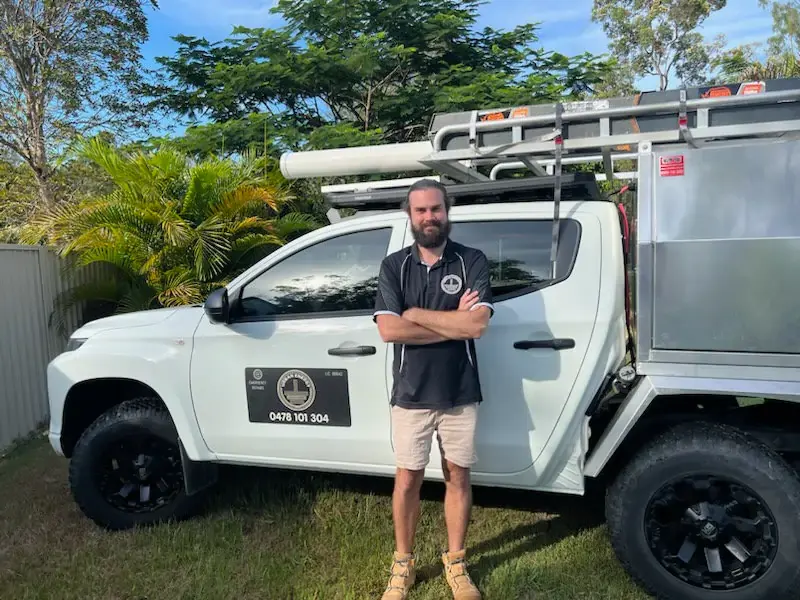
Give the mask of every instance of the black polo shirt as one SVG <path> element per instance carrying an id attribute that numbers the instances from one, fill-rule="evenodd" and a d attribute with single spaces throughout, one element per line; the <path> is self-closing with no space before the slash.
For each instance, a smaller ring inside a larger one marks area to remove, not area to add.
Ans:
<path id="1" fill-rule="evenodd" d="M 404 310 L 413 307 L 434 310 L 456 310 L 462 295 L 467 288 L 479 292 L 479 305 L 488 306 L 493 313 L 488 260 L 482 251 L 448 240 L 442 258 L 430 266 L 422 262 L 416 243 L 386 257 L 381 264 L 374 318 L 381 314 L 393 314 L 401 316 Z M 407 408 L 423 408 L 442 409 L 482 401 L 474 339 L 464 340 L 452 340 L 431 344 L 394 344 L 393 382 L 391 404 Z"/>

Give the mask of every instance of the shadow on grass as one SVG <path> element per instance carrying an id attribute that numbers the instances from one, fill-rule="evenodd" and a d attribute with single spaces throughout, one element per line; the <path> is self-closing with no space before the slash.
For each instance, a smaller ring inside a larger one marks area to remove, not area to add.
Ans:
<path id="1" fill-rule="evenodd" d="M 336 474 L 321 472 L 284 470 L 268 468 L 224 466 L 220 468 L 220 480 L 204 509 L 207 515 L 235 512 L 244 520 L 246 533 L 248 521 L 270 519 L 287 526 L 297 523 L 306 523 L 315 509 L 315 501 L 322 492 L 335 492 L 358 497 L 375 496 L 389 500 L 392 494 L 393 479 L 388 477 Z M 522 524 L 515 524 L 493 536 L 470 544 L 469 551 L 473 558 L 470 569 L 478 581 L 503 563 L 511 561 L 572 536 L 583 530 L 600 526 L 604 521 L 602 496 L 595 490 L 588 490 L 586 497 L 482 487 L 473 489 L 473 505 L 480 509 L 503 509 L 542 515 L 542 519 Z M 441 502 L 445 496 L 443 482 L 425 481 L 421 495 L 423 501 Z M 433 561 L 419 566 L 418 582 L 442 576 L 442 561 Z M 392 517 L 389 504 L 384 518 L 390 522 Z"/>
<path id="2" fill-rule="evenodd" d="M 247 511 L 262 511 L 266 508 L 289 501 L 299 508 L 307 508 L 320 492 L 333 490 L 346 493 L 374 495 L 387 498 L 391 497 L 394 483 L 391 477 L 342 474 L 313 471 L 289 470 L 261 467 L 245 467 L 225 465 L 220 467 L 220 477 L 206 508 L 206 512 L 226 511 L 232 508 Z M 575 519 L 584 527 L 595 526 L 603 522 L 603 500 L 601 492 L 590 488 L 584 496 L 473 486 L 473 503 L 476 507 L 506 509 L 538 513 L 563 514 Z M 425 481 L 420 495 L 423 501 L 441 501 L 444 496 L 444 483 L 435 481 Z"/>

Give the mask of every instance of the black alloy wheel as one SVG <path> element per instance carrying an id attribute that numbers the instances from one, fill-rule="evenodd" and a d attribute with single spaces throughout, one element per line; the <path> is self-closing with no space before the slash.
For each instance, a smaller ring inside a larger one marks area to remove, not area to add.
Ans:
<path id="1" fill-rule="evenodd" d="M 645 511 L 645 534 L 650 550 L 663 567 L 678 578 L 696 587 L 713 590 L 733 590 L 754 582 L 764 575 L 774 561 L 778 550 L 778 533 L 775 518 L 759 496 L 748 487 L 729 480 L 711 476 L 698 475 L 681 479 L 664 486 L 655 493 Z"/>
<path id="2" fill-rule="evenodd" d="M 637 450 L 613 480 L 607 491 L 606 514 L 613 550 L 632 579 L 651 595 L 661 600 L 790 600 L 800 598 L 800 528 L 796 525 L 800 507 L 800 478 L 791 465 L 772 449 L 751 435 L 732 427 L 709 422 L 692 422 L 674 427 Z"/>
<path id="3" fill-rule="evenodd" d="M 80 437 L 70 461 L 69 481 L 73 496 L 81 511 L 101 527 L 113 530 L 120 530 L 184 519 L 195 513 L 202 501 L 204 494 L 186 495 L 182 461 L 177 431 L 169 413 L 158 398 L 139 398 L 123 402 L 110 409 L 94 421 Z"/>
<path id="4" fill-rule="evenodd" d="M 109 441 L 105 448 L 99 451 L 96 461 L 97 485 L 105 500 L 116 509 L 123 512 L 136 513 L 153 512 L 166 506 L 177 498 L 184 486 L 180 454 L 178 445 L 148 432 L 137 432 L 125 437 Z"/>

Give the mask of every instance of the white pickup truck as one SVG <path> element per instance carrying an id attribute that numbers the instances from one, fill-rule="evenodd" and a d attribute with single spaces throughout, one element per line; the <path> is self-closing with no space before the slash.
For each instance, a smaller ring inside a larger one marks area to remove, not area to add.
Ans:
<path id="1" fill-rule="evenodd" d="M 289 154 L 281 163 L 287 178 L 436 170 L 454 195 L 452 239 L 483 250 L 490 262 L 495 315 L 476 344 L 484 400 L 477 435 L 474 484 L 581 495 L 589 478 L 608 486 L 607 517 L 614 547 L 625 567 L 647 591 L 662 598 L 751 600 L 788 598 L 800 588 L 800 316 L 800 201 L 800 143 L 774 136 L 800 131 L 799 81 L 727 85 L 728 94 L 698 88 L 648 98 L 603 100 L 589 106 L 555 105 L 440 115 L 432 123 L 431 142 Z M 391 346 L 382 341 L 372 317 L 379 268 L 384 256 L 412 243 L 407 217 L 398 207 L 409 178 L 325 187 L 330 205 L 368 211 L 332 223 L 285 245 L 197 306 L 146 311 L 95 320 L 74 331 L 67 350 L 49 364 L 50 440 L 55 452 L 70 458 L 70 484 L 76 501 L 88 517 L 111 530 L 190 516 L 216 477 L 216 465 L 225 463 L 392 476 L 395 471 L 390 428 Z M 608 178 L 619 159 L 637 160 L 637 236 L 632 238 L 617 203 L 600 192 L 593 174 L 561 173 L 564 164 L 604 161 Z M 442 478 L 435 443 L 427 477 Z M 533 177 L 497 178 L 501 170 L 526 169 Z M 625 302 L 635 290 L 635 321 Z M 629 260 L 637 278 L 629 291 Z"/>

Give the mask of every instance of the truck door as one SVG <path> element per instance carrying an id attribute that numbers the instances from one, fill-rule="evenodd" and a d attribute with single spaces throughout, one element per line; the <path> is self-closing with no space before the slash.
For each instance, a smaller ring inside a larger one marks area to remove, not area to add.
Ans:
<path id="1" fill-rule="evenodd" d="M 390 347 L 383 342 L 372 317 L 380 263 L 388 253 L 398 249 L 403 237 L 405 220 L 362 221 L 358 219 L 303 236 L 275 253 L 246 278 L 241 291 L 241 309 L 235 310 L 239 293 L 233 288 L 230 300 L 234 316 L 231 324 L 215 324 L 203 317 L 195 334 L 191 373 L 191 388 L 196 414 L 205 442 L 221 459 L 276 465 L 319 467 L 335 464 L 336 468 L 381 467 L 392 470 L 393 456 L 388 436 L 390 424 L 387 391 L 387 358 Z"/>
<path id="2" fill-rule="evenodd" d="M 485 213 L 453 214 L 452 240 L 483 250 L 489 260 L 495 311 L 485 335 L 476 342 L 479 372 L 484 400 L 480 409 L 477 436 L 478 462 L 474 469 L 475 482 L 492 481 L 491 475 L 519 473 L 536 465 L 535 473 L 542 474 L 560 452 L 558 435 L 567 430 L 573 416 L 580 417 L 579 408 L 589 390 L 588 378 L 580 376 L 596 323 L 601 272 L 600 220 L 590 212 L 562 208 L 557 277 L 551 281 L 549 260 L 552 237 L 552 205 L 526 206 L 524 210 L 507 212 L 508 207 L 489 207 Z M 531 482 L 529 472 L 525 481 Z"/>

